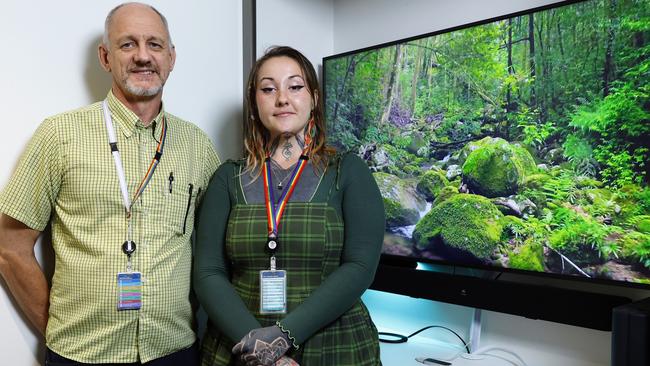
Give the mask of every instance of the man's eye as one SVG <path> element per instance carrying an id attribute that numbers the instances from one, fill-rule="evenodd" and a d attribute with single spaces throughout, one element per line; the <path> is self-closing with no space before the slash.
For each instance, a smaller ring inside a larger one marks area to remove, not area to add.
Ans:
<path id="1" fill-rule="evenodd" d="M 149 43 L 149 44 L 151 48 L 157 49 L 161 49 L 162 47 L 162 45 L 158 43 L 152 42 Z"/>
<path id="2" fill-rule="evenodd" d="M 124 43 L 119 47 L 122 49 L 129 49 L 134 47 L 134 43 L 132 42 L 126 42 L 128 43 Z"/>

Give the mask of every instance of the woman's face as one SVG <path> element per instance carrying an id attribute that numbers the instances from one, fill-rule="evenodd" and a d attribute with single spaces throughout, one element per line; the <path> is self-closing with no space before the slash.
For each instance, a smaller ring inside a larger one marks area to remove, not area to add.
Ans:
<path id="1" fill-rule="evenodd" d="M 271 58 L 264 62 L 258 72 L 256 81 L 257 87 L 255 97 L 259 116 L 264 127 L 269 131 L 272 138 L 282 134 L 291 135 L 302 133 L 307 123 L 314 105 L 314 101 L 310 93 L 302 71 L 298 63 L 289 57 L 281 56 Z"/>

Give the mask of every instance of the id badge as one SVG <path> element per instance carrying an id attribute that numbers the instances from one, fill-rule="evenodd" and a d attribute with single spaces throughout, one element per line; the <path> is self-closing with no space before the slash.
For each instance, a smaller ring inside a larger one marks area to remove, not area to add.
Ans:
<path id="1" fill-rule="evenodd" d="M 141 308 L 142 292 L 142 287 L 141 272 L 122 272 L 124 273 L 117 273 L 118 296 L 117 310 L 137 310 Z"/>
<path id="2" fill-rule="evenodd" d="M 260 314 L 271 314 L 286 313 L 287 309 L 286 300 L 286 270 L 262 270 L 260 273 Z"/>

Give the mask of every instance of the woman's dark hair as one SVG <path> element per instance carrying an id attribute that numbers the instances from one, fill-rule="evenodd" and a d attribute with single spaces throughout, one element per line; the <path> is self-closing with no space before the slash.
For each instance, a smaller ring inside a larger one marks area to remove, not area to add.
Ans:
<path id="1" fill-rule="evenodd" d="M 327 158 L 334 153 L 334 149 L 326 146 L 326 133 L 322 99 L 320 95 L 318 79 L 312 63 L 300 52 L 288 46 L 274 46 L 266 50 L 265 54 L 255 62 L 249 74 L 246 95 L 247 111 L 244 123 L 244 144 L 247 170 L 261 172 L 261 167 L 266 157 L 270 142 L 270 133 L 263 125 L 260 119 L 256 102 L 257 79 L 259 71 L 264 63 L 274 57 L 288 57 L 295 61 L 299 66 L 304 76 L 307 88 L 312 98 L 314 107 L 312 111 L 313 125 L 312 145 L 308 155 L 314 167 L 322 169 L 327 162 Z"/>

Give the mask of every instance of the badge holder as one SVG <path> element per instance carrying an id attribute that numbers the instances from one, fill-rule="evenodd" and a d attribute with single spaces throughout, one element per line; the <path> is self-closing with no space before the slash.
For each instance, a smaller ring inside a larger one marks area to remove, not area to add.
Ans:
<path id="1" fill-rule="evenodd" d="M 117 275 L 118 297 L 117 310 L 140 310 L 142 303 L 142 277 L 140 272 L 134 272 L 132 269 L 131 255 L 135 252 L 136 246 L 134 242 L 130 240 L 123 242 L 122 249 L 127 256 L 127 271 L 118 273 Z"/>
<path id="2" fill-rule="evenodd" d="M 112 119 L 107 100 L 103 100 L 102 106 L 104 119 L 108 136 L 108 142 L 114 161 L 125 211 L 127 223 L 126 241 L 122 244 L 122 250 L 127 256 L 127 271 L 118 273 L 117 276 L 117 285 L 118 295 L 117 310 L 137 310 L 141 308 L 142 304 L 142 276 L 140 272 L 134 272 L 132 266 L 131 258 L 136 249 L 136 244 L 132 241 L 131 210 L 132 206 L 142 194 L 149 183 L 163 154 L 167 133 L 167 121 L 163 112 L 162 127 L 155 154 L 152 159 L 146 174 L 140 182 L 132 201 L 130 201 L 124 169 L 122 165 L 115 130 Z M 169 188 L 170 194 L 172 189 L 171 185 L 173 177 L 170 172 L 170 183 Z"/>
<path id="3" fill-rule="evenodd" d="M 276 259 L 274 253 L 277 247 L 277 239 L 271 236 L 267 243 L 267 247 L 271 250 L 270 265 L 270 270 L 264 270 L 260 271 L 260 314 L 283 314 L 287 312 L 286 291 L 287 293 L 287 283 L 286 270 L 276 270 Z"/>

